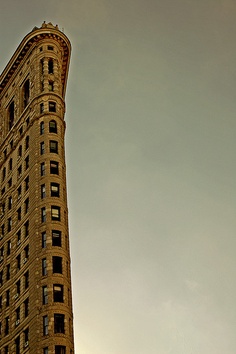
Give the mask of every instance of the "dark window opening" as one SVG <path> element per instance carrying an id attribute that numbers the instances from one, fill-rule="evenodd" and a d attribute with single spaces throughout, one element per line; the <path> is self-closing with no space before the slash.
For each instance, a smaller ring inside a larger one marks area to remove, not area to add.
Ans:
<path id="1" fill-rule="evenodd" d="M 25 290 L 26 289 L 29 287 L 29 271 L 27 271 L 24 275 Z"/>
<path id="2" fill-rule="evenodd" d="M 54 302 L 63 302 L 63 285 L 59 284 L 54 284 L 53 287 L 53 294 Z"/>
<path id="3" fill-rule="evenodd" d="M 53 140 L 50 140 L 49 144 L 50 148 L 50 153 L 58 153 L 58 142 Z"/>
<path id="4" fill-rule="evenodd" d="M 56 102 L 49 101 L 49 112 L 56 112 Z"/>
<path id="5" fill-rule="evenodd" d="M 64 318 L 65 316 L 62 314 L 54 314 L 54 333 L 65 333 Z"/>
<path id="6" fill-rule="evenodd" d="M 40 167 L 41 176 L 45 176 L 45 163 L 43 163 L 45 162 L 41 163 L 41 169 Z"/>
<path id="7" fill-rule="evenodd" d="M 14 121 L 15 109 L 15 105 L 13 100 L 9 106 L 9 130 L 13 127 Z"/>
<path id="8" fill-rule="evenodd" d="M 7 281 L 10 280 L 10 264 L 8 264 L 6 270 L 6 279 Z"/>
<path id="9" fill-rule="evenodd" d="M 48 335 L 48 316 L 43 316 L 43 335 Z"/>
<path id="10" fill-rule="evenodd" d="M 55 347 L 55 354 L 66 354 L 66 347 L 65 346 L 57 345 Z"/>
<path id="11" fill-rule="evenodd" d="M 42 275 L 45 276 L 47 275 L 47 265 L 46 258 L 43 258 L 42 261 Z"/>
<path id="12" fill-rule="evenodd" d="M 29 298 L 27 298 L 24 302 L 24 314 L 25 318 L 28 317 L 29 313 Z"/>
<path id="13" fill-rule="evenodd" d="M 48 83 L 48 87 L 49 91 L 54 91 L 54 82 L 50 80 Z"/>
<path id="14" fill-rule="evenodd" d="M 44 207 L 42 208 L 41 209 L 41 220 L 42 222 L 46 222 L 46 208 Z"/>
<path id="15" fill-rule="evenodd" d="M 41 122 L 40 125 L 40 133 L 41 135 L 44 134 L 44 122 Z"/>
<path id="16" fill-rule="evenodd" d="M 10 304 L 10 290 L 7 290 L 6 293 L 6 306 L 7 308 Z"/>
<path id="17" fill-rule="evenodd" d="M 50 173 L 53 174 L 59 175 L 59 163 L 55 161 L 50 161 Z"/>
<path id="18" fill-rule="evenodd" d="M 48 64 L 48 72 L 49 74 L 53 74 L 54 70 L 54 64 L 53 59 L 49 59 Z"/>
<path id="19" fill-rule="evenodd" d="M 44 142 L 41 142 L 40 145 L 40 153 L 41 155 L 44 154 L 45 150 L 45 146 Z"/>
<path id="20" fill-rule="evenodd" d="M 53 273 L 63 274 L 62 273 L 62 257 L 56 256 L 54 256 L 52 257 L 53 261 Z"/>
<path id="21" fill-rule="evenodd" d="M 52 230 L 52 246 L 56 246 L 61 247 L 61 231 L 57 230 Z"/>
<path id="22" fill-rule="evenodd" d="M 25 149 L 26 151 L 29 147 L 29 136 L 27 136 L 25 140 Z"/>
<path id="23" fill-rule="evenodd" d="M 52 133 L 57 133 L 57 124 L 55 120 L 51 120 L 49 123 L 49 132 Z"/>
<path id="24" fill-rule="evenodd" d="M 23 105 L 24 109 L 28 104 L 29 102 L 30 92 L 30 83 L 28 78 L 24 84 L 23 89 Z"/>

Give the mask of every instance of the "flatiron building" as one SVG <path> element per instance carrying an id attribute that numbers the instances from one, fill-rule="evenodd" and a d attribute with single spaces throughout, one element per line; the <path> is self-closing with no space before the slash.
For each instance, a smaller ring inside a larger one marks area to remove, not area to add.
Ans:
<path id="1" fill-rule="evenodd" d="M 52 354 L 74 354 L 71 281 L 66 183 L 66 170 L 64 145 L 65 127 L 65 95 L 71 49 L 69 40 L 56 26 L 44 22 L 40 28 L 36 27 L 24 37 L 0 77 L 0 354 Z"/>

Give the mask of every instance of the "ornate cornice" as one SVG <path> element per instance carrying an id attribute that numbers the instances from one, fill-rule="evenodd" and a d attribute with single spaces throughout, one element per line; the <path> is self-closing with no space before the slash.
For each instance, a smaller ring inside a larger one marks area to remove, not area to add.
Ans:
<path id="1" fill-rule="evenodd" d="M 54 26 L 50 23 L 46 24 L 45 21 L 40 28 L 35 27 L 30 33 L 25 36 L 18 47 L 10 60 L 4 70 L 0 77 L 0 95 L 3 90 L 22 61 L 26 56 L 29 51 L 33 46 L 39 42 L 44 39 L 53 39 L 59 42 L 63 49 L 63 55 L 62 74 L 61 78 L 63 87 L 63 94 L 64 96 L 68 72 L 68 68 L 70 57 L 71 51 L 71 47 L 70 42 L 66 35 L 58 29 L 58 25 Z"/>

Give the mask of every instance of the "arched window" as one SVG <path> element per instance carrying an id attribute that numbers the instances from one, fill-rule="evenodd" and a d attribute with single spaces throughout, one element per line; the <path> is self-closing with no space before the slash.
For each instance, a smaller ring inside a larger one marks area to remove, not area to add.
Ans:
<path id="1" fill-rule="evenodd" d="M 57 133 L 57 124 L 55 120 L 51 120 L 49 123 L 49 132 L 52 133 Z"/>

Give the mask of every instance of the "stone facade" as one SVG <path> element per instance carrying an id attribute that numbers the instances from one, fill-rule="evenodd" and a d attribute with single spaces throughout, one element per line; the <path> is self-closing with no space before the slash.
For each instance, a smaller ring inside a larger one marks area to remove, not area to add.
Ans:
<path id="1" fill-rule="evenodd" d="M 41 354 L 74 354 L 70 259 L 68 232 L 68 216 L 66 186 L 66 172 L 64 146 L 65 124 L 64 120 L 65 106 L 65 93 L 71 48 L 69 40 L 58 28 L 50 23 L 43 23 L 41 28 L 34 28 L 22 41 L 0 77 L 0 338 L 0 354 L 36 353 Z"/>

